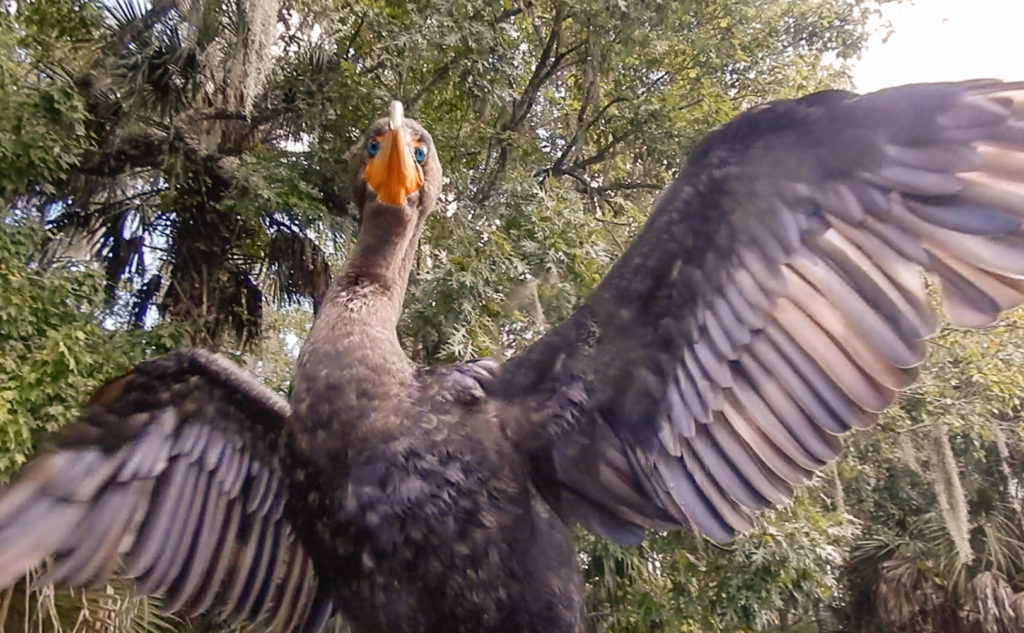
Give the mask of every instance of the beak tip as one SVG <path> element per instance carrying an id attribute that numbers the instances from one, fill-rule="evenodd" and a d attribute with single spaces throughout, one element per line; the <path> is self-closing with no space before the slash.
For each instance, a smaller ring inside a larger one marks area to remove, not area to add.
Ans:
<path id="1" fill-rule="evenodd" d="M 396 130 L 401 128 L 404 122 L 404 107 L 401 101 L 396 100 L 391 102 L 390 107 L 390 121 L 392 129 Z"/>

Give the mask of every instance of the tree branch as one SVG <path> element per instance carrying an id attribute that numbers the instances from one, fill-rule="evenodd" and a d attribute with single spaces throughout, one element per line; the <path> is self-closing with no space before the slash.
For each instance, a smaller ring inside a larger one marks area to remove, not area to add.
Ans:
<path id="1" fill-rule="evenodd" d="M 350 54 L 354 49 L 355 42 L 365 23 L 365 14 L 360 14 L 357 24 L 350 37 L 346 46 L 342 59 L 348 61 L 349 61 L 351 56 Z"/>
<path id="2" fill-rule="evenodd" d="M 561 67 L 567 58 L 582 47 L 583 43 L 578 43 L 561 52 L 557 52 L 567 14 L 566 4 L 559 4 L 553 17 L 552 26 L 530 78 L 522 92 L 512 105 L 511 111 L 506 120 L 498 128 L 499 135 L 496 142 L 498 155 L 494 165 L 489 167 L 487 181 L 476 197 L 476 202 L 483 202 L 491 196 L 508 163 L 511 153 L 509 142 L 503 137 L 504 133 L 517 131 L 531 111 L 542 88 Z M 489 149 L 488 155 L 493 155 L 493 147 Z"/>
<path id="3" fill-rule="evenodd" d="M 590 188 L 596 195 L 600 195 L 620 191 L 645 190 L 658 191 L 662 190 L 666 185 L 662 183 L 630 182 L 621 182 L 597 187 Z"/>
<path id="4" fill-rule="evenodd" d="M 613 151 L 619 144 L 630 136 L 629 132 L 623 132 L 613 136 L 610 141 L 600 148 L 591 156 L 573 164 L 573 169 L 585 169 L 590 166 L 603 162 L 613 155 Z"/>
<path id="5" fill-rule="evenodd" d="M 405 104 L 406 109 L 410 111 L 414 110 L 416 105 L 428 94 L 450 76 L 454 69 L 463 61 L 469 58 L 470 54 L 467 50 L 455 55 L 450 59 L 439 66 L 428 80 L 419 87 L 414 94 L 406 99 Z M 489 23 L 492 28 L 524 12 L 522 7 L 514 7 L 501 12 Z M 478 21 L 480 15 L 474 15 L 471 20 Z"/>
<path id="6" fill-rule="evenodd" d="M 405 101 L 405 108 L 412 112 L 425 95 L 433 90 L 448 78 L 457 65 L 469 57 L 469 52 L 461 52 L 442 64 L 435 70 L 430 79 L 424 83 L 409 97 Z"/>

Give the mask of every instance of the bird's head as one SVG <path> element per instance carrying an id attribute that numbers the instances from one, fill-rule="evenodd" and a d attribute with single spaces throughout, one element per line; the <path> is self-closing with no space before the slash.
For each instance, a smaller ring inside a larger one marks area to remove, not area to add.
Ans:
<path id="1" fill-rule="evenodd" d="M 420 221 L 432 211 L 441 189 L 442 171 L 430 134 L 416 121 L 404 117 L 402 102 L 392 101 L 389 116 L 374 123 L 364 136 L 354 179 L 354 193 L 356 201 L 365 214 L 374 206 L 397 207 L 412 211 Z"/>

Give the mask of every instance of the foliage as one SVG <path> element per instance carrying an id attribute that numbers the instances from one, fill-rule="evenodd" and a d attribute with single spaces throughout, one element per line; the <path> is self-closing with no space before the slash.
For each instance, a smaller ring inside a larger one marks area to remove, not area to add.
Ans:
<path id="1" fill-rule="evenodd" d="M 82 30 L 88 31 L 93 8 L 83 5 L 75 6 L 66 2 L 46 0 L 24 6 L 18 16 L 0 11 L 0 200 L 10 200 L 15 196 L 44 188 L 53 194 L 90 144 L 85 128 L 87 115 L 77 92 L 67 76 L 62 76 L 63 81 L 51 81 L 37 69 L 57 64 L 71 56 L 72 40 Z M 37 53 L 36 64 L 25 64 L 22 57 L 27 50 Z"/>
<path id="2" fill-rule="evenodd" d="M 848 607 L 846 615 L 851 631 L 1018 631 L 1024 623 L 1020 609 L 1024 586 L 1024 517 L 1021 513 L 1021 478 L 1024 473 L 1024 448 L 1019 420 L 1024 386 L 1021 361 L 1024 349 L 1017 337 L 1023 318 L 1019 311 L 1007 315 L 987 332 L 946 329 L 932 343 L 932 353 L 921 381 L 907 393 L 878 433 L 856 436 L 848 446 L 849 456 L 842 466 L 850 510 L 863 520 L 862 539 L 852 549 L 847 573 Z M 950 463 L 939 434 L 947 438 L 960 490 L 939 485 Z M 962 517 L 942 511 L 959 503 L 964 507 Z M 965 532 L 969 556 L 964 557 L 962 540 Z"/>
<path id="3" fill-rule="evenodd" d="M 183 623 L 179 618 L 160 612 L 160 600 L 131 597 L 123 584 L 115 584 L 83 591 L 59 591 L 50 586 L 37 591 L 26 592 L 23 582 L 0 593 L 0 620 L 6 624 L 8 630 L 33 631 L 51 631 L 55 633 L 76 633 L 83 630 L 92 633 L 172 633 L 183 630 Z"/>
<path id="4" fill-rule="evenodd" d="M 841 589 L 841 573 L 847 550 L 857 531 L 856 524 L 838 513 L 820 510 L 814 488 L 802 492 L 791 507 L 777 512 L 752 533 L 741 537 L 727 547 L 718 547 L 688 533 L 672 533 L 651 540 L 641 549 L 622 548 L 593 537 L 585 537 L 585 571 L 590 588 L 592 626 L 598 631 L 670 631 L 701 632 L 770 630 L 781 621 L 795 627 L 803 617 L 820 624 L 828 618 L 824 611 L 800 613 L 801 605 L 826 604 L 834 600 Z"/>
<path id="5" fill-rule="evenodd" d="M 101 275 L 75 266 L 41 268 L 33 256 L 41 251 L 42 232 L 29 226 L 6 222 L 0 231 L 0 476 L 5 478 L 34 452 L 38 440 L 70 419 L 80 407 L 84 397 L 103 381 L 110 379 L 139 361 L 172 348 L 179 343 L 173 330 L 165 327 L 146 332 L 106 331 L 101 324 L 104 290 Z"/>
<path id="6" fill-rule="evenodd" d="M 214 0 L 92 3 L 79 0 L 47 0 L 12 5 L 3 22 L 5 104 L 0 159 L 5 167 L 1 190 L 7 198 L 30 196 L 50 226 L 68 235 L 89 236 L 111 286 L 134 296 L 128 322 L 159 318 L 183 323 L 195 343 L 255 342 L 262 318 L 267 279 L 284 299 L 319 298 L 329 274 L 322 244 L 311 238 L 311 228 L 345 237 L 354 233 L 346 157 L 362 128 L 396 97 L 433 131 L 449 174 L 446 206 L 460 221 L 435 220 L 406 336 L 419 359 L 454 359 L 507 347 L 537 331 L 539 313 L 511 326 L 503 316 L 501 295 L 525 281 L 545 285 L 541 304 L 555 321 L 598 279 L 642 217 L 654 193 L 670 178 L 683 154 L 705 130 L 754 103 L 843 81 L 842 62 L 859 51 L 874 2 L 786 0 L 778 3 L 664 0 L 645 3 L 642 13 L 608 0 L 568 0 L 480 5 L 462 0 L 329 3 L 267 0 L 221 3 Z"/>

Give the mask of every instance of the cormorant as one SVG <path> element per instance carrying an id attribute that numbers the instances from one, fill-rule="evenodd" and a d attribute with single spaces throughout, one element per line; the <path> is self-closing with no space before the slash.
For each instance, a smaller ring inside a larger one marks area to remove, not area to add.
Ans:
<path id="1" fill-rule="evenodd" d="M 45 581 L 81 586 L 116 572 L 134 580 L 139 593 L 164 595 L 167 609 L 233 621 L 261 619 L 274 631 L 317 631 L 336 610 L 360 633 L 576 632 L 582 630 L 581 581 L 569 527 L 575 524 L 622 543 L 639 543 L 647 530 L 692 529 L 721 542 L 750 527 L 755 512 L 782 502 L 840 451 L 839 435 L 868 426 L 915 377 L 937 323 L 920 270 L 938 278 L 948 318 L 958 325 L 981 327 L 1024 300 L 1024 85 L 986 81 L 906 86 L 862 96 L 834 90 L 757 107 L 709 134 L 662 196 L 635 242 L 579 310 L 507 363 L 490 361 L 435 368 L 418 367 L 402 352 L 396 330 L 420 234 L 442 187 L 441 164 L 429 133 L 396 107 L 367 132 L 354 187 L 363 214 L 358 246 L 328 293 L 297 362 L 288 402 L 227 361 L 201 350 L 180 351 L 139 365 L 100 389 L 75 424 L 55 439 L 0 496 L 0 587 L 16 582 L 27 568 L 46 562 Z"/>

